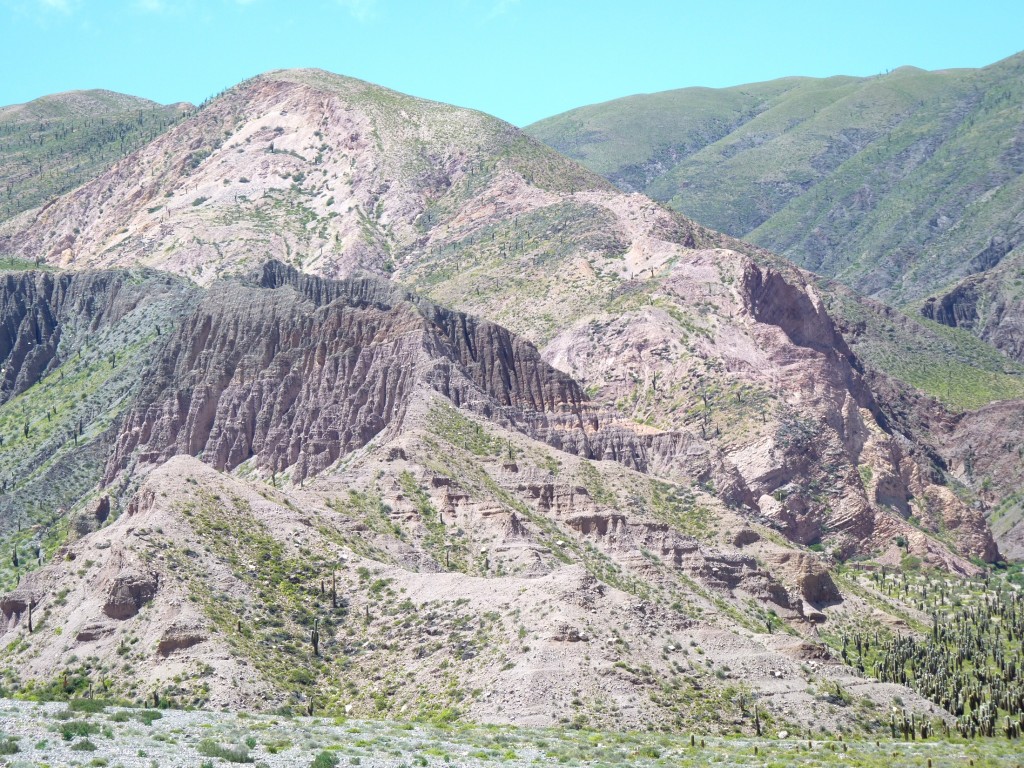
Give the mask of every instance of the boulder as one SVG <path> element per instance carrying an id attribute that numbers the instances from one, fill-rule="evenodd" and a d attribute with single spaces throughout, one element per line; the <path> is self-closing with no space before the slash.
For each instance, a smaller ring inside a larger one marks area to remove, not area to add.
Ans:
<path id="1" fill-rule="evenodd" d="M 136 615 L 144 604 L 153 599 L 158 586 L 158 580 L 155 574 L 150 574 L 139 571 L 129 570 L 120 572 L 110 586 L 104 606 L 103 611 L 108 617 L 120 620 L 128 619 Z"/>

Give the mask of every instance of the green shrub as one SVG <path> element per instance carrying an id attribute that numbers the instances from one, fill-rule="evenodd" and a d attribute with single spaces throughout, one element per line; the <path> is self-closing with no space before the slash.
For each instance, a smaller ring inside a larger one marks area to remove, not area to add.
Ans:
<path id="1" fill-rule="evenodd" d="M 156 720 L 161 719 L 163 715 L 160 711 L 145 709 L 147 710 L 141 710 L 133 714 L 136 719 L 148 726 L 152 724 Z"/>
<path id="2" fill-rule="evenodd" d="M 0 755 L 9 755 L 18 753 L 20 749 L 14 738 L 9 736 L 7 737 L 0 738 Z"/>
<path id="3" fill-rule="evenodd" d="M 71 746 L 70 749 L 74 751 L 90 751 L 88 752 L 96 751 L 97 747 L 95 744 L 88 739 L 82 739 Z"/>
<path id="4" fill-rule="evenodd" d="M 197 751 L 203 756 L 219 758 L 232 763 L 250 763 L 254 762 L 247 749 L 242 746 L 231 747 L 222 745 L 210 739 L 203 739 L 197 747 Z"/>
<path id="5" fill-rule="evenodd" d="M 331 752 L 324 751 L 315 757 L 311 764 L 310 768 L 334 768 L 339 765 L 339 759 L 337 755 Z"/>
<path id="6" fill-rule="evenodd" d="M 85 721 L 77 720 L 62 723 L 59 727 L 59 731 L 65 741 L 70 741 L 76 737 L 83 737 L 95 734 L 100 732 L 100 726 Z"/>
<path id="7" fill-rule="evenodd" d="M 94 699 L 76 698 L 69 701 L 68 706 L 70 711 L 88 713 L 93 714 L 103 712 L 107 705 L 106 701 L 99 699 Z"/>

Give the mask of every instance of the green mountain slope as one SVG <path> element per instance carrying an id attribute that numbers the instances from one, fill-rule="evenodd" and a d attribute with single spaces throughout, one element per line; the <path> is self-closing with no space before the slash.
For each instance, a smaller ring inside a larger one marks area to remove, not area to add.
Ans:
<path id="1" fill-rule="evenodd" d="M 1024 53 L 982 69 L 927 72 L 907 67 L 876 77 L 792 78 L 720 90 L 690 89 L 633 97 L 577 109 L 530 126 L 526 131 L 609 178 L 621 187 L 642 191 L 705 224 L 778 252 L 800 264 L 895 305 L 912 305 L 956 280 L 1006 262 L 1014 264 L 1012 279 L 1020 278 L 1020 246 L 1024 241 L 1024 127 Z"/>
<path id="2" fill-rule="evenodd" d="M 88 181 L 108 168 L 115 162 L 160 134 L 191 110 L 191 105 L 179 104 L 164 106 L 141 98 L 103 90 L 65 92 L 43 97 L 27 103 L 0 108 L 0 221 L 41 204 Z"/>

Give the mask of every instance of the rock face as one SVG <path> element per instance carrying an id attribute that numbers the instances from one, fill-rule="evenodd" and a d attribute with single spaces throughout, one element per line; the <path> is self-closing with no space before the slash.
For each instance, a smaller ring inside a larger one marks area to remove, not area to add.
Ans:
<path id="1" fill-rule="evenodd" d="M 145 603 L 153 599 L 158 586 L 157 579 L 153 574 L 146 573 L 140 570 L 126 570 L 118 574 L 109 587 L 106 600 L 103 607 L 103 612 L 110 618 L 121 620 L 127 619 L 136 615 Z"/>
<path id="2" fill-rule="evenodd" d="M 787 575 L 788 579 L 796 585 L 802 599 L 816 608 L 839 602 L 842 598 L 839 591 L 827 570 L 818 559 L 805 553 L 783 553 L 772 558 L 772 565 Z"/>
<path id="3" fill-rule="evenodd" d="M 303 275 L 278 263 L 269 263 L 252 283 L 228 282 L 214 286 L 176 332 L 145 379 L 138 405 L 129 414 L 108 467 L 108 479 L 128 465 L 137 450 L 141 463 L 157 463 L 177 454 L 200 455 L 218 469 L 231 469 L 255 457 L 257 466 L 275 473 L 291 469 L 297 480 L 319 472 L 400 421 L 418 384 L 431 387 L 458 405 L 498 411 L 530 428 L 530 419 L 546 413 L 578 413 L 586 398 L 575 381 L 544 363 L 531 345 L 498 326 L 419 300 L 390 283 L 376 279 L 327 280 Z"/>
<path id="4" fill-rule="evenodd" d="M 190 648 L 207 640 L 209 635 L 203 621 L 198 618 L 189 619 L 179 618 L 164 631 L 158 643 L 157 650 L 160 655 L 167 656 L 176 651 Z"/>
<path id="5" fill-rule="evenodd" d="M 78 350 L 87 337 L 117 323 L 144 302 L 152 301 L 159 294 L 180 290 L 180 282 L 171 277 L 147 273 L 140 279 L 123 270 L 79 273 L 57 273 L 36 271 L 0 273 L 0 403 L 24 391 Z"/>
<path id="6" fill-rule="evenodd" d="M 153 465 L 179 454 L 199 456 L 216 468 L 230 470 L 247 461 L 272 474 L 288 471 L 296 481 L 317 474 L 388 429 L 398 428 L 418 388 L 434 390 L 452 403 L 580 457 L 615 461 L 642 472 L 662 472 L 716 483 L 723 497 L 735 503 L 752 502 L 740 476 L 685 433 L 638 429 L 606 405 L 589 403 L 578 382 L 546 363 L 533 345 L 498 325 L 443 308 L 376 277 L 332 280 L 305 275 L 278 262 L 269 262 L 252 279 L 214 283 L 165 345 L 145 375 L 138 401 L 127 416 L 106 469 L 107 483 L 134 463 Z"/>
<path id="7" fill-rule="evenodd" d="M 10 629 L 19 625 L 23 619 L 27 622 L 27 617 L 30 606 L 35 607 L 40 601 L 43 595 L 42 591 L 29 585 L 18 588 L 14 591 L 3 596 L 0 600 L 0 613 L 2 613 L 6 629 Z"/>
<path id="8" fill-rule="evenodd" d="M 1024 400 L 998 402 L 960 416 L 937 435 L 938 448 L 949 467 L 949 471 L 976 494 L 976 514 L 989 516 L 1002 554 L 1011 559 L 1024 558 L 1024 507 L 1020 492 L 1024 479 Z"/>
<path id="9" fill-rule="evenodd" d="M 984 274 L 967 277 L 944 294 L 928 298 L 920 308 L 923 315 L 943 324 L 972 331 L 1014 360 L 1024 363 L 1024 301 L 1019 292 L 1019 281 L 1024 261 L 1024 253 L 1018 253 L 1017 257 Z"/>
<path id="10" fill-rule="evenodd" d="M 975 282 L 966 282 L 941 297 L 930 297 L 923 304 L 921 310 L 922 315 L 934 321 L 953 328 L 973 329 L 979 318 L 977 308 L 978 297 Z"/>

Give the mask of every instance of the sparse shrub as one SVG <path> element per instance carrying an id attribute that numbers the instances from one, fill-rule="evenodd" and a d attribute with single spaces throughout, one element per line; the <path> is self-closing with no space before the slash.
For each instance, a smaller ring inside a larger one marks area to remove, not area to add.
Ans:
<path id="1" fill-rule="evenodd" d="M 265 745 L 266 751 L 270 754 L 277 754 L 288 749 L 293 742 L 286 740 L 280 741 L 266 742 Z"/>
<path id="2" fill-rule="evenodd" d="M 135 718 L 146 725 L 151 725 L 154 721 L 162 718 L 162 713 L 158 711 L 146 709 L 133 713 Z"/>
<path id="3" fill-rule="evenodd" d="M 97 746 L 93 742 L 86 738 L 78 741 L 69 748 L 74 751 L 87 751 L 91 752 L 97 750 Z"/>
<path id="4" fill-rule="evenodd" d="M 69 701 L 68 707 L 70 711 L 88 713 L 93 714 L 103 712 L 107 705 L 106 701 L 99 699 L 91 699 L 77 698 Z"/>

